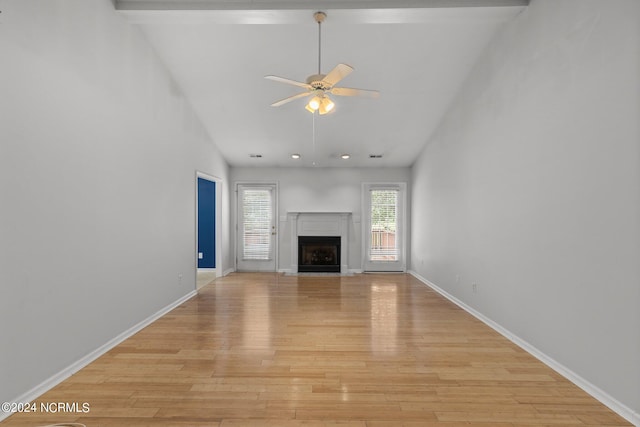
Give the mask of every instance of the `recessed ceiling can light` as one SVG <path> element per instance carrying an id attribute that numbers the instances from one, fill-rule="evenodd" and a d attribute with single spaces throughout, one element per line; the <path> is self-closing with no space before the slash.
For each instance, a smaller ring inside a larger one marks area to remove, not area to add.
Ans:
<path id="1" fill-rule="evenodd" d="M 296 153 L 292 154 L 291 153 L 291 158 L 294 159 L 300 159 L 301 157 L 301 155 Z"/>
<path id="2" fill-rule="evenodd" d="M 349 159 L 350 157 L 350 155 L 348 154 L 342 154 L 340 157 L 345 160 Z"/>

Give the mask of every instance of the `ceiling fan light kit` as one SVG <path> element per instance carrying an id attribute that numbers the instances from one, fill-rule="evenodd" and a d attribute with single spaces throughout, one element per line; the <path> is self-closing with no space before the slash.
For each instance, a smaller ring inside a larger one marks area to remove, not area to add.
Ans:
<path id="1" fill-rule="evenodd" d="M 346 64 L 339 64 L 335 67 L 327 74 L 321 74 L 321 25 L 324 21 L 326 17 L 326 13 L 319 11 L 314 13 L 314 19 L 318 24 L 318 70 L 317 74 L 310 75 L 305 82 L 301 82 L 294 80 L 273 75 L 264 76 L 267 79 L 304 88 L 306 91 L 283 99 L 272 103 L 271 106 L 276 107 L 280 106 L 299 98 L 311 96 L 311 98 L 304 108 L 311 113 L 317 112 L 321 115 L 327 114 L 334 111 L 335 104 L 329 96 L 329 94 L 340 96 L 364 96 L 375 98 L 379 97 L 379 92 L 374 90 L 357 89 L 351 88 L 335 87 L 335 85 L 347 76 L 353 71 L 352 67 Z"/>
<path id="2" fill-rule="evenodd" d="M 320 96 L 316 95 L 309 101 L 305 108 L 310 112 L 313 113 L 317 110 L 319 109 L 321 101 Z"/>
<path id="3" fill-rule="evenodd" d="M 322 115 L 332 112 L 336 104 L 327 96 L 322 94 L 313 97 L 306 106 L 305 109 L 313 114 L 317 110 L 321 116 Z"/>
<path id="4" fill-rule="evenodd" d="M 320 109 L 320 114 L 323 114 L 323 110 L 324 110 L 326 114 L 327 112 L 331 112 L 335 106 L 335 105 L 331 100 L 329 97 L 325 97 L 321 100 Z"/>

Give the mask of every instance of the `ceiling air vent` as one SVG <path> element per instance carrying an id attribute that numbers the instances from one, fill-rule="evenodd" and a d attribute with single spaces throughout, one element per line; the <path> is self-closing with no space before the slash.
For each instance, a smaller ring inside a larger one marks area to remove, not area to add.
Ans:
<path id="1" fill-rule="evenodd" d="M 375 159 L 376 158 L 381 158 L 383 157 L 382 154 L 369 154 L 369 158 Z"/>
<path id="2" fill-rule="evenodd" d="M 261 158 L 263 157 L 262 154 L 250 154 L 249 157 L 252 158 Z"/>

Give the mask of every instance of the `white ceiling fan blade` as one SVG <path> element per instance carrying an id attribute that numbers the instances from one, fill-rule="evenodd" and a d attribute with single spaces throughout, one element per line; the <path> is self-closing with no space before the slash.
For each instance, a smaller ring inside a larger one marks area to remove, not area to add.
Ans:
<path id="1" fill-rule="evenodd" d="M 350 65 L 340 63 L 329 72 L 322 80 L 325 83 L 329 86 L 333 86 L 341 80 L 350 74 L 354 70 Z"/>
<path id="2" fill-rule="evenodd" d="M 272 80 L 278 82 L 289 84 L 301 87 L 307 89 L 311 89 L 311 87 L 309 84 L 289 79 L 273 75 L 269 75 L 265 76 L 265 78 L 266 79 Z"/>
<path id="3" fill-rule="evenodd" d="M 335 87 L 330 90 L 330 93 L 335 95 L 342 96 L 362 96 L 372 98 L 378 98 L 381 94 L 375 90 L 370 90 L 350 88 L 339 87 Z"/>
<path id="4" fill-rule="evenodd" d="M 310 95 L 310 93 L 308 92 L 303 92 L 283 99 L 275 102 L 270 106 L 277 107 L 297 99 Z"/>

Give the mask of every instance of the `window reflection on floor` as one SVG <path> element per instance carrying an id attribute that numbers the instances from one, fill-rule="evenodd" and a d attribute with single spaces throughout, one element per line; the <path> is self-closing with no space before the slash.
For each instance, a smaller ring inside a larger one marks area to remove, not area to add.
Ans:
<path id="1" fill-rule="evenodd" d="M 373 283 L 371 290 L 371 341 L 372 351 L 376 353 L 383 352 L 391 352 L 395 353 L 397 349 L 397 332 L 398 322 L 397 299 L 397 285 L 384 283 Z"/>
<path id="2" fill-rule="evenodd" d="M 243 333 L 242 338 L 243 346 L 249 348 L 253 348 L 257 350 L 268 349 L 271 347 L 271 324 L 269 290 L 265 285 L 247 288 L 244 297 L 246 303 L 243 308 L 244 309 L 243 318 Z"/>

